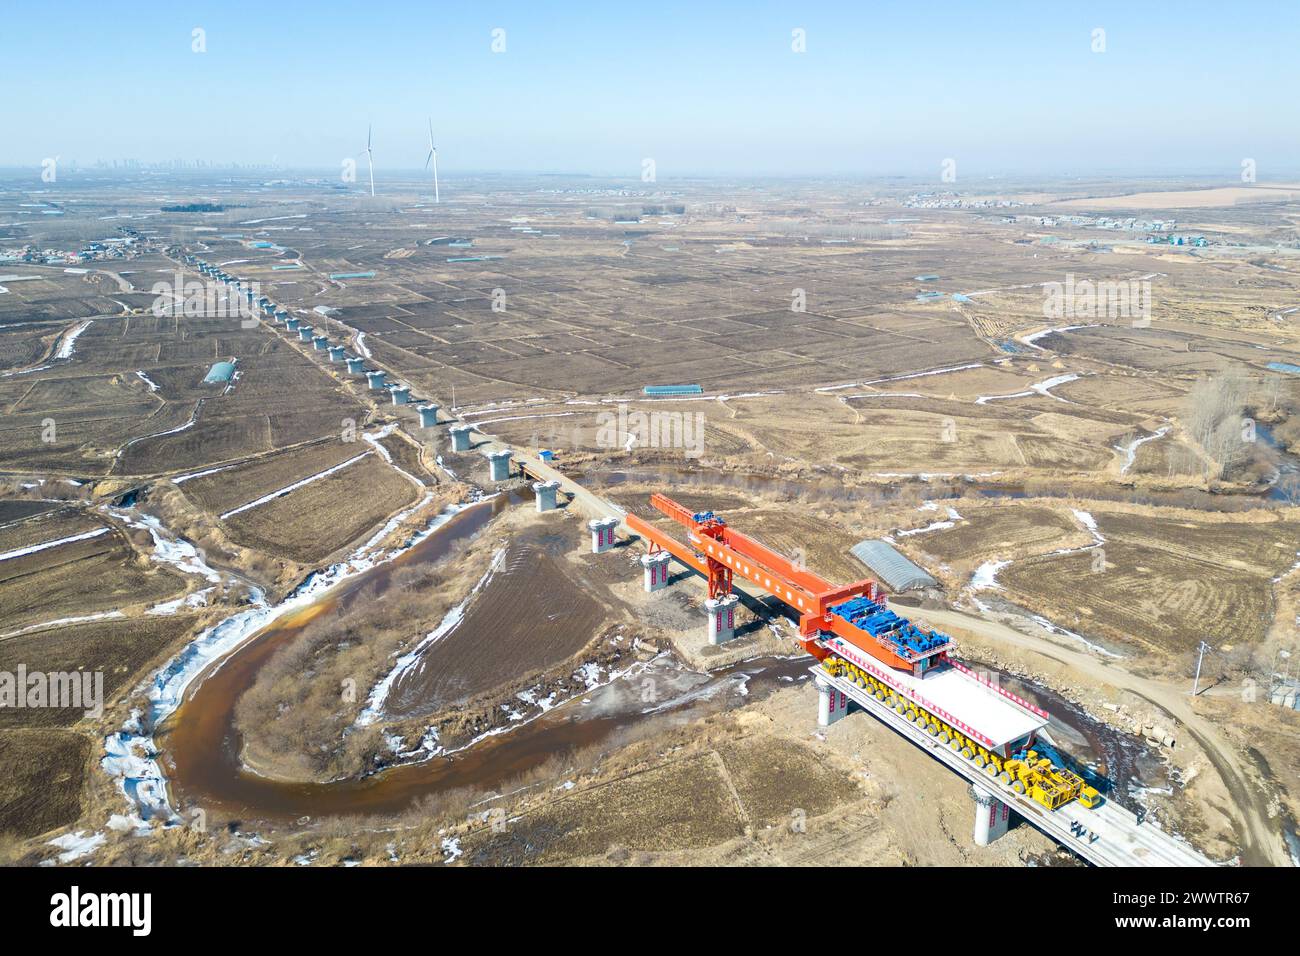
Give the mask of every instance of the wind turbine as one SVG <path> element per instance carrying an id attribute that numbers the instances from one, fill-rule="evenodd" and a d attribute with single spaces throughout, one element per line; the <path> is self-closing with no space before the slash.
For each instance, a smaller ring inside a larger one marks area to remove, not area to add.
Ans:
<path id="1" fill-rule="evenodd" d="M 373 199 L 375 195 L 373 169 L 373 160 L 371 140 L 372 140 L 372 127 L 368 125 L 367 145 L 365 151 L 367 156 L 369 168 L 370 188 L 370 193 Z"/>
<path id="2" fill-rule="evenodd" d="M 437 151 L 433 141 L 433 135 L 431 121 L 431 117 L 429 120 L 429 152 L 426 158 L 425 168 L 428 169 L 432 162 L 432 167 L 435 190 L 435 203 L 439 205 L 440 201 L 437 160 Z"/>

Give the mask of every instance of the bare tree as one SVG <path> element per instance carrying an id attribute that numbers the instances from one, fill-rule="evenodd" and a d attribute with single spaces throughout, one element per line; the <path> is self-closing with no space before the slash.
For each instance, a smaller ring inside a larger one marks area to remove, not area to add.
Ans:
<path id="1" fill-rule="evenodd" d="M 1275 487 L 1280 497 L 1291 505 L 1300 504 L 1300 472 L 1283 472 L 1278 478 Z"/>
<path id="2" fill-rule="evenodd" d="M 1188 393 L 1186 421 L 1188 432 L 1209 458 L 1204 464 L 1204 477 L 1206 481 L 1225 475 L 1246 458 L 1254 442 L 1254 427 L 1243 417 L 1251 383 L 1240 370 L 1232 369 L 1216 375 L 1201 378 Z"/>

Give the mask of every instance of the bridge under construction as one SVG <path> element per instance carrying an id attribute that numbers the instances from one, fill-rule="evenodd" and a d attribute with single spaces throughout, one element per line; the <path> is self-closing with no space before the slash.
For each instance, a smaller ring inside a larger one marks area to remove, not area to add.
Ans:
<path id="1" fill-rule="evenodd" d="M 985 846 L 1005 833 L 1015 814 L 1091 864 L 1102 866 L 1208 866 L 1214 864 L 1183 841 L 1105 797 L 1053 746 L 1050 714 L 971 669 L 959 659 L 950 636 L 904 618 L 888 606 L 880 586 L 870 578 L 838 586 L 729 525 L 723 515 L 690 511 L 662 493 L 650 496 L 650 505 L 685 529 L 685 540 L 592 494 L 543 461 L 518 456 L 521 472 L 544 486 L 550 496 L 560 487 L 594 517 L 588 522 L 594 554 L 612 550 L 618 529 L 640 538 L 648 550 L 641 558 L 645 591 L 655 593 L 669 586 L 669 563 L 674 561 L 701 574 L 707 583 L 705 625 L 710 643 L 722 644 L 734 638 L 738 588 L 776 597 L 798 623 L 798 643 L 817 663 L 811 669 L 818 692 L 818 725 L 828 727 L 855 712 L 866 712 L 968 781 L 974 804 L 974 841 Z"/>

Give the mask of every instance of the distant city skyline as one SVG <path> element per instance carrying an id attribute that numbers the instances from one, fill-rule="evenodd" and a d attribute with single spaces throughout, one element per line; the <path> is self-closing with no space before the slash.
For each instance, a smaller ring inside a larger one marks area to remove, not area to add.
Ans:
<path id="1" fill-rule="evenodd" d="M 1192 174 L 1238 181 L 1243 160 L 1253 160 L 1260 182 L 1295 176 L 1300 163 L 1300 114 L 1286 68 L 1300 39 L 1300 8 L 1284 2 L 1244 2 L 1227 14 L 1210 2 L 1161 7 L 1098 2 L 1063 10 L 1031 4 L 780 3 L 701 5 L 671 3 L 556 9 L 516 2 L 439 8 L 431 3 L 315 4 L 307 11 L 247 2 L 183 5 L 149 2 L 126 8 L 79 1 L 60 6 L 57 20 L 41 7 L 7 9 L 0 47 L 0 78 L 8 91 L 0 167 L 38 168 L 49 157 L 84 169 L 116 158 L 159 164 L 178 159 L 339 173 L 350 160 L 364 178 L 366 129 L 373 124 L 376 180 L 415 173 L 424 163 L 431 116 L 443 177 L 485 172 L 586 174 L 640 179 L 649 162 L 658 181 L 691 176 L 817 177 L 902 175 L 941 182 L 941 171 L 951 167 L 956 182 L 993 175 Z"/>

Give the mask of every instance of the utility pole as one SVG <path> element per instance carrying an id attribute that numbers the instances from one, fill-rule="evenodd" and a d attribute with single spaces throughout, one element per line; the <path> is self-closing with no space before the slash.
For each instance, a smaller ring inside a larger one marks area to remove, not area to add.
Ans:
<path id="1" fill-rule="evenodd" d="M 1207 650 L 1213 650 L 1203 639 L 1199 646 L 1198 660 L 1194 682 L 1192 693 L 1191 691 L 1192 696 L 1196 696 L 1198 692 L 1200 674 L 1204 655 Z"/>

